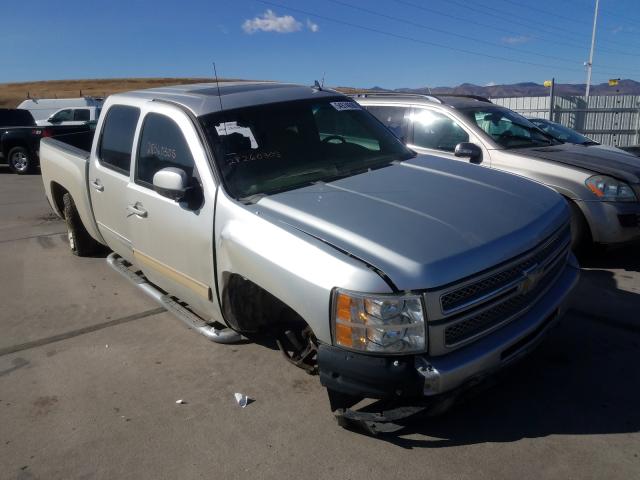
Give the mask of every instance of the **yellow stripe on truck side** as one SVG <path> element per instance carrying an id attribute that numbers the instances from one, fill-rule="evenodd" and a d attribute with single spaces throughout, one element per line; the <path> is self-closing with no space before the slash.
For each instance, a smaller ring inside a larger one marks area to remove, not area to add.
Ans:
<path id="1" fill-rule="evenodd" d="M 211 288 L 207 285 L 186 275 L 151 257 L 135 249 L 133 251 L 133 256 L 140 265 L 144 264 L 162 275 L 167 277 L 176 282 L 195 292 L 208 300 L 211 300 Z"/>

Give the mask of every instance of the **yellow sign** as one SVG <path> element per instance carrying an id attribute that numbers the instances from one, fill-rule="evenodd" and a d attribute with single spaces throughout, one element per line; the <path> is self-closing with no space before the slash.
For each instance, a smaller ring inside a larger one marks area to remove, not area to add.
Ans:
<path id="1" fill-rule="evenodd" d="M 550 80 L 545 80 L 543 83 L 544 87 L 547 87 L 548 88 L 552 86 L 552 81 Z"/>
<path id="2" fill-rule="evenodd" d="M 614 87 L 612 86 L 617 86 L 619 84 L 619 80 L 621 79 L 609 79 L 608 81 L 608 85 Z"/>

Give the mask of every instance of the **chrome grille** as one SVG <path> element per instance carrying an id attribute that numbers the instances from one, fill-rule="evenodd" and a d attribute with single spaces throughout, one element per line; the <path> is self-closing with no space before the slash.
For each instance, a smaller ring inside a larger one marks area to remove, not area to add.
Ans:
<path id="1" fill-rule="evenodd" d="M 570 248 L 571 236 L 568 224 L 551 235 L 531 250 L 493 269 L 476 275 L 443 289 L 425 292 L 424 297 L 429 315 L 429 346 L 431 354 L 440 355 L 448 353 L 451 349 L 460 347 L 516 319 L 529 309 L 546 290 L 554 283 L 566 264 Z"/>
<path id="2" fill-rule="evenodd" d="M 441 297 L 441 306 L 444 314 L 452 313 L 461 307 L 473 302 L 487 293 L 501 288 L 511 283 L 522 275 L 522 272 L 535 265 L 545 261 L 566 239 L 567 233 L 555 236 L 557 237 L 546 244 L 532 256 L 524 260 L 520 263 L 512 267 L 494 274 L 477 282 L 446 294 Z"/>
<path id="3" fill-rule="evenodd" d="M 508 319 L 516 314 L 529 304 L 544 290 L 549 286 L 550 281 L 553 281 L 560 272 L 564 266 L 564 262 L 558 260 L 553 267 L 545 273 L 534 290 L 526 294 L 521 294 L 513 296 L 478 314 L 459 322 L 453 324 L 445 329 L 445 344 L 449 346 L 462 342 Z"/>

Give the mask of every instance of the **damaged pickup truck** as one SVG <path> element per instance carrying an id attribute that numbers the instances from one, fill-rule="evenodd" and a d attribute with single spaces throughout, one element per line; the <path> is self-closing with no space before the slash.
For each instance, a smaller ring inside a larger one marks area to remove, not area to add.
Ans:
<path id="1" fill-rule="evenodd" d="M 223 344 L 260 332 L 273 335 L 288 360 L 318 376 L 342 425 L 355 422 L 369 427 L 426 406 L 446 404 L 464 389 L 528 353 L 561 317 L 567 296 L 577 281 L 579 268 L 570 250 L 569 211 L 565 200 L 551 189 L 520 177 L 432 156 L 417 156 L 369 113 L 345 96 L 324 88 L 271 83 L 227 83 L 178 86 L 119 94 L 107 98 L 91 146 L 77 139 L 74 146 L 46 138 L 41 145 L 42 175 L 47 196 L 54 210 L 67 221 L 70 249 L 77 255 L 89 255 L 103 244 L 113 251 L 107 262 L 194 329 Z M 381 399 L 383 406 L 373 414 L 350 408 L 362 399 Z"/>

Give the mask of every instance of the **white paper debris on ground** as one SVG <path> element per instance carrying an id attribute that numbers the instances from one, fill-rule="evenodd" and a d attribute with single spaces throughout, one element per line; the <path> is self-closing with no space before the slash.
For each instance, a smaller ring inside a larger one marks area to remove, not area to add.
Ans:
<path id="1" fill-rule="evenodd" d="M 178 399 L 180 400 L 176 400 L 176 404 L 186 404 L 187 402 L 182 399 Z"/>
<path id="2" fill-rule="evenodd" d="M 241 408 L 245 408 L 247 405 L 253 401 L 250 397 L 241 393 L 236 393 L 234 394 L 236 401 Z"/>

